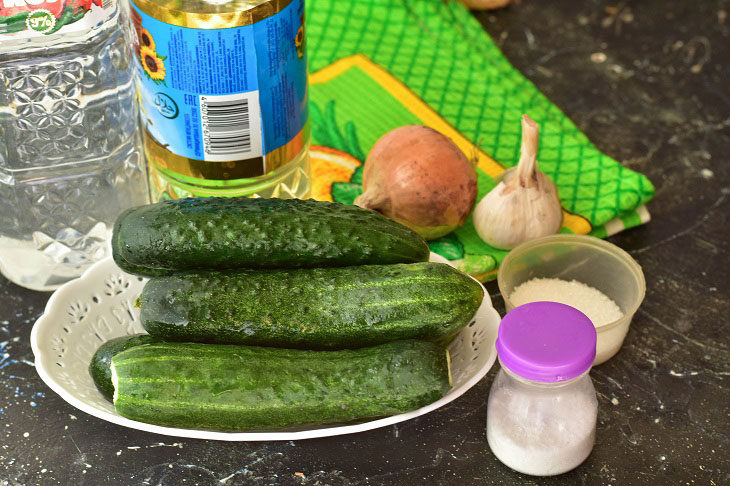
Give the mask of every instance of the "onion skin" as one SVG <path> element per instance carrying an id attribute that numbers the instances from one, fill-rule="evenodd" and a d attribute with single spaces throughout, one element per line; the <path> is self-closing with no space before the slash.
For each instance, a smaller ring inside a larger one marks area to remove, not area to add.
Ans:
<path id="1" fill-rule="evenodd" d="M 462 2 L 467 8 L 475 10 L 488 10 L 501 8 L 505 7 L 510 4 L 513 0 L 461 0 Z"/>
<path id="2" fill-rule="evenodd" d="M 355 200 L 355 204 L 361 207 L 375 210 L 417 232 L 427 239 L 435 239 L 447 234 L 463 224 L 474 206 L 477 193 L 477 179 L 474 165 L 450 139 L 439 132 L 424 126 L 412 125 L 397 128 L 387 133 L 376 142 L 366 159 L 363 175 L 363 185 L 364 193 Z"/>

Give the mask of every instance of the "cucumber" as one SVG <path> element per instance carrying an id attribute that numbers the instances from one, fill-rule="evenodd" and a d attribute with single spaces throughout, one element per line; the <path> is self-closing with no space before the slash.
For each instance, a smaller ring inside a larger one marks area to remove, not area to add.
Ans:
<path id="1" fill-rule="evenodd" d="M 118 266 L 127 272 L 147 276 L 196 269 L 269 268 L 290 268 L 376 264 L 409 263 L 429 260 L 429 250 L 425 240 L 413 231 L 375 212 L 354 206 L 310 200 L 253 199 L 249 198 L 189 198 L 178 200 L 170 200 L 130 209 L 121 214 L 115 224 L 112 241 L 114 259 Z"/>
<path id="2" fill-rule="evenodd" d="M 26 20 L 29 12 L 23 12 L 7 17 L 0 17 L 0 35 L 13 33 L 20 32 L 27 29 Z"/>
<path id="3" fill-rule="evenodd" d="M 74 8 L 71 6 L 66 6 L 62 12 L 62 13 L 56 20 L 54 27 L 49 31 L 43 34 L 49 35 L 54 33 L 58 31 L 69 22 L 72 18 L 74 14 Z"/>
<path id="4" fill-rule="evenodd" d="M 146 267 L 147 266 L 133 264 L 126 261 L 119 254 L 119 249 L 112 239 L 112 257 L 116 264 L 125 272 L 134 275 L 149 277 L 169 275 L 171 273 L 169 270 Z"/>
<path id="5" fill-rule="evenodd" d="M 450 388 L 446 349 L 435 344 L 421 341 L 398 341 L 360 350 L 326 351 L 296 350 L 249 346 L 176 343 L 145 344 L 123 351 L 112 358 L 112 379 L 115 387 L 114 406 L 119 414 L 129 419 L 158 425 L 194 429 L 208 429 L 226 431 L 273 430 L 303 425 L 337 423 L 391 415 L 419 408 L 442 397 Z"/>
<path id="6" fill-rule="evenodd" d="M 112 401 L 114 391 L 114 387 L 111 381 L 111 373 L 110 369 L 112 357 L 122 351 L 138 345 L 159 342 L 159 340 L 143 333 L 137 335 L 125 336 L 109 340 L 101 345 L 97 350 L 93 356 L 89 366 L 89 372 L 96 386 L 108 401 Z"/>
<path id="7" fill-rule="evenodd" d="M 364 347 L 400 339 L 440 340 L 454 335 L 470 321 L 483 300 L 482 285 L 446 264 L 434 263 L 411 264 L 381 265 L 330 268 L 221 272 L 203 272 L 152 278 L 144 286 L 140 300 L 142 325 L 149 334 L 167 341 L 246 344 L 279 347 L 313 349 L 336 349 Z"/>
<path id="8" fill-rule="evenodd" d="M 14 14 L 10 16 L 0 16 L 0 26 L 6 27 L 12 24 L 22 24 L 26 28 L 25 22 L 30 12 L 28 10 L 23 12 L 19 12 Z"/>

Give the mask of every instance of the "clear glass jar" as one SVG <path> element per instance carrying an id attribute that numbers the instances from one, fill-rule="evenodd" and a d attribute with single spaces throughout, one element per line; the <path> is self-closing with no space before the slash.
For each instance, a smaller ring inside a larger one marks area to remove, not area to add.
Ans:
<path id="1" fill-rule="evenodd" d="M 589 455 L 594 444 L 597 418 L 597 401 L 594 387 L 587 371 L 575 378 L 562 382 L 546 383 L 525 379 L 503 367 L 498 373 L 490 390 L 487 420 L 487 438 L 491 449 L 501 462 L 518 472 L 538 476 L 557 475 L 573 469 L 583 462 Z"/>
<path id="2" fill-rule="evenodd" d="M 17 13 L 11 28 L 0 24 L 0 271 L 9 281 L 34 290 L 49 291 L 82 274 L 87 267 L 111 254 L 108 243 L 117 215 L 129 207 L 148 203 L 149 194 L 139 131 L 127 2 L 114 0 L 89 2 L 31 2 L 12 8 L 30 11 Z M 23 14 L 29 22 L 17 20 Z"/>
<path id="3" fill-rule="evenodd" d="M 596 351 L 596 331 L 590 320 L 579 311 L 566 305 L 550 302 L 536 302 L 517 307 L 505 316 L 498 331 L 497 350 L 502 368 L 497 375 L 490 391 L 487 414 L 487 440 L 492 451 L 501 462 L 519 472 L 536 476 L 547 476 L 561 474 L 578 466 L 589 456 L 595 441 L 598 402 L 589 373 Z"/>

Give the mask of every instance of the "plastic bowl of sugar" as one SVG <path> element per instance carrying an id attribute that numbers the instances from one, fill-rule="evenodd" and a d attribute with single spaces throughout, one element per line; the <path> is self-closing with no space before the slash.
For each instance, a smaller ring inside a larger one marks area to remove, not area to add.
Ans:
<path id="1" fill-rule="evenodd" d="M 646 288 L 645 280 L 641 267 L 629 254 L 617 246 L 603 240 L 589 236 L 560 234 L 549 236 L 526 242 L 513 249 L 504 259 L 498 272 L 498 285 L 508 311 L 524 303 L 543 300 L 555 301 L 576 307 L 590 317 L 597 329 L 597 353 L 594 366 L 605 362 L 618 352 L 628 331 L 633 316 L 643 300 Z"/>

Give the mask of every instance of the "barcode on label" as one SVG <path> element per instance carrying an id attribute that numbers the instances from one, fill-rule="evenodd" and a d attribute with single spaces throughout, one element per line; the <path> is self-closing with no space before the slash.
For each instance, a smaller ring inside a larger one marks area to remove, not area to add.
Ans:
<path id="1" fill-rule="evenodd" d="M 107 9 L 111 8 L 113 5 L 114 0 L 102 0 L 102 8 L 106 10 Z"/>
<path id="2" fill-rule="evenodd" d="M 259 111 L 257 92 L 240 95 L 214 96 L 200 96 L 200 102 L 203 142 L 206 160 L 234 160 L 238 158 L 256 157 L 261 155 L 261 145 Z"/>

